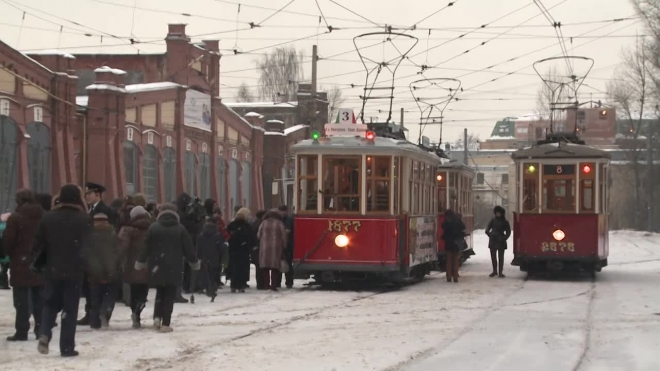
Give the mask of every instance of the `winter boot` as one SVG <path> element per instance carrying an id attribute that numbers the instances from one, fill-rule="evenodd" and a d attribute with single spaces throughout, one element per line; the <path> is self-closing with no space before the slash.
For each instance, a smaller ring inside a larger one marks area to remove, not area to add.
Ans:
<path id="1" fill-rule="evenodd" d="M 159 332 L 164 333 L 169 333 L 173 332 L 173 328 L 170 326 L 161 326 L 159 330 Z"/>
<path id="2" fill-rule="evenodd" d="M 161 324 L 162 320 L 161 318 L 154 318 L 153 323 L 153 325 L 154 329 L 159 330 L 161 328 Z"/>
<path id="3" fill-rule="evenodd" d="M 66 351 L 61 353 L 61 357 L 67 358 L 70 357 L 77 357 L 79 354 L 79 352 L 75 350 L 69 350 L 71 351 Z"/>
<path id="4" fill-rule="evenodd" d="M 77 325 L 84 326 L 90 325 L 90 322 L 89 317 L 86 313 L 85 316 L 79 320 L 77 321 Z"/>
<path id="5" fill-rule="evenodd" d="M 23 341 L 27 341 L 28 338 L 27 335 L 23 335 L 16 334 L 9 336 L 5 339 L 10 342 Z"/>
<path id="6" fill-rule="evenodd" d="M 497 273 L 496 272 L 493 272 L 488 276 L 492 278 L 492 277 L 496 277 L 497 275 Z"/>
<path id="7" fill-rule="evenodd" d="M 100 315 L 101 326 L 102 328 L 107 329 L 109 326 L 109 319 L 107 315 L 103 314 Z"/>
<path id="8" fill-rule="evenodd" d="M 38 351 L 40 354 L 47 355 L 49 352 L 49 340 L 47 336 L 41 336 L 39 337 L 38 342 Z"/>
<path id="9" fill-rule="evenodd" d="M 179 297 L 175 299 L 175 303 L 189 303 L 189 300 L 183 297 L 184 296 L 179 296 Z"/>
<path id="10" fill-rule="evenodd" d="M 141 325 L 139 315 L 138 317 L 137 313 L 132 313 L 131 315 L 132 323 L 132 327 L 133 329 L 137 329 L 141 328 Z"/>

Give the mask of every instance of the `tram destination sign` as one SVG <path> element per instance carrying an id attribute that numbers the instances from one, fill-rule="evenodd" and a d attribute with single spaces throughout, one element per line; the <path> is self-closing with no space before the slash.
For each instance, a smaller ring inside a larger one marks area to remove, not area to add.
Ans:
<path id="1" fill-rule="evenodd" d="M 364 124 L 325 124 L 325 136 L 346 136 L 350 137 L 357 136 L 364 136 L 368 130 L 368 126 Z"/>
<path id="2" fill-rule="evenodd" d="M 546 175 L 574 175 L 575 173 L 575 165 L 544 165 L 543 168 L 543 173 Z"/>

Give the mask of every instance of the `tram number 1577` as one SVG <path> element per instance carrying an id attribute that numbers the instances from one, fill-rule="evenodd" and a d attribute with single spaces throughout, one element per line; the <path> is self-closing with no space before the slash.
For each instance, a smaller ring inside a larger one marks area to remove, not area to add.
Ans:
<path id="1" fill-rule="evenodd" d="M 569 243 L 563 242 L 541 242 L 541 251 L 544 252 L 552 251 L 553 252 L 575 252 L 575 244 L 570 242 Z"/>
<path id="2" fill-rule="evenodd" d="M 336 220 L 328 220 L 328 231 L 333 232 L 341 233 L 342 232 L 349 232 L 353 230 L 357 233 L 361 227 L 361 221 Z"/>

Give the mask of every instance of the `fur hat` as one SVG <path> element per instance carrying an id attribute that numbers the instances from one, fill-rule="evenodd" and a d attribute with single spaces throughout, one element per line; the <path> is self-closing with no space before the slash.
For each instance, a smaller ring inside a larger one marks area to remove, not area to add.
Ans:
<path id="1" fill-rule="evenodd" d="M 165 203 L 161 205 L 160 204 L 159 211 L 161 212 L 168 211 L 177 212 L 177 206 L 171 203 Z"/>
<path id="2" fill-rule="evenodd" d="M 251 214 L 250 210 L 247 208 L 244 207 L 240 209 L 236 212 L 235 219 L 238 219 L 247 220 L 248 218 Z"/>
<path id="3" fill-rule="evenodd" d="M 140 193 L 136 193 L 138 194 L 133 195 L 133 200 L 135 205 L 138 206 L 146 207 L 147 203 L 146 199 L 144 195 Z"/>
<path id="4" fill-rule="evenodd" d="M 81 192 L 80 188 L 76 185 L 72 184 L 67 184 L 61 187 L 59 194 L 59 203 L 75 204 L 79 205 L 83 205 Z"/>
<path id="5" fill-rule="evenodd" d="M 148 213 L 144 207 L 140 206 L 134 206 L 136 207 L 132 208 L 129 214 L 130 218 L 133 219 L 139 216 L 139 215 L 148 214 Z"/>

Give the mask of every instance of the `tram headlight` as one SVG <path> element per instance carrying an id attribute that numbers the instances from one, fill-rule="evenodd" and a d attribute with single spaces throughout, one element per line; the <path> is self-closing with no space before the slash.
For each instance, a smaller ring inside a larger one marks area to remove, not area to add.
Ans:
<path id="1" fill-rule="evenodd" d="M 557 229 L 552 233 L 553 237 L 556 241 L 561 241 L 565 238 L 565 234 L 561 229 Z"/>
<path id="2" fill-rule="evenodd" d="M 336 236 L 335 241 L 336 246 L 342 248 L 346 247 L 349 243 L 349 238 L 345 235 L 341 234 Z"/>

